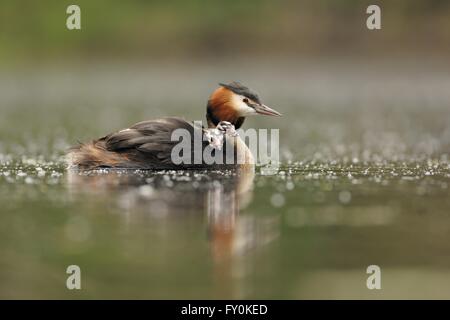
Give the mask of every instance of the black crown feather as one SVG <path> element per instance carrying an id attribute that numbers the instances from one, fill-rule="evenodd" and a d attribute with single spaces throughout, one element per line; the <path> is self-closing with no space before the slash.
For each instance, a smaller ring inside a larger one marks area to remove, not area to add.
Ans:
<path id="1" fill-rule="evenodd" d="M 228 89 L 235 93 L 246 97 L 258 103 L 260 103 L 260 99 L 257 93 L 256 93 L 247 87 L 236 81 L 234 81 L 228 84 L 219 83 L 219 85 Z"/>

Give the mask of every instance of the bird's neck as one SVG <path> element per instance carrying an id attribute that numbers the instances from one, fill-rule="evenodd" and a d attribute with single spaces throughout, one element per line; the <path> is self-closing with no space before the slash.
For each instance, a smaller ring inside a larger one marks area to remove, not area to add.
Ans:
<path id="1" fill-rule="evenodd" d="M 227 121 L 234 125 L 235 129 L 239 129 L 245 121 L 245 117 L 241 117 L 237 115 L 233 110 L 229 111 L 225 108 L 212 108 L 208 104 L 206 117 L 209 129 L 218 126 L 216 125 L 222 121 Z"/>

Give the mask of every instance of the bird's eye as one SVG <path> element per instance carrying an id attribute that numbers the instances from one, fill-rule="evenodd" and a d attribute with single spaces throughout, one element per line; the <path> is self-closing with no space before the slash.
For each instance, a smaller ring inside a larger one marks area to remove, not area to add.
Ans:
<path id="1" fill-rule="evenodd" d="M 244 98 L 243 101 L 244 103 L 248 103 L 249 101 L 249 99 L 248 98 Z"/>

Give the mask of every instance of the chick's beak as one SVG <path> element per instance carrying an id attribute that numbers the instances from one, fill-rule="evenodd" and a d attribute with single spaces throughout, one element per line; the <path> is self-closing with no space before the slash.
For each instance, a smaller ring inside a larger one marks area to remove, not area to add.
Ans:
<path id="1" fill-rule="evenodd" d="M 263 104 L 256 104 L 255 107 L 255 111 L 259 114 L 273 116 L 281 116 L 282 114 L 275 110 Z"/>

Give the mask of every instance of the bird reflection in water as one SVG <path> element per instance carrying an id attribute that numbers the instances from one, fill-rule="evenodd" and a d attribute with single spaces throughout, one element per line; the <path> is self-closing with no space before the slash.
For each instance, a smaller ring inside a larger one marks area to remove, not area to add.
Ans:
<path id="1" fill-rule="evenodd" d="M 214 268 L 213 272 L 217 290 L 217 297 L 234 297 L 242 295 L 233 288 L 233 279 L 242 275 L 242 257 L 254 250 L 273 240 L 277 235 L 278 220 L 273 217 L 258 217 L 254 215 L 240 215 L 240 210 L 248 206 L 253 198 L 253 184 L 255 176 L 254 166 L 243 165 L 232 169 L 212 171 L 182 170 L 178 171 L 106 170 L 80 171 L 74 170 L 68 171 L 68 184 L 70 193 L 75 196 L 84 192 L 109 195 L 114 194 L 117 199 L 117 205 L 125 215 L 127 220 L 139 219 L 144 215 L 150 215 L 162 217 L 175 218 L 194 212 L 202 214 L 207 222 L 207 232 Z"/>

